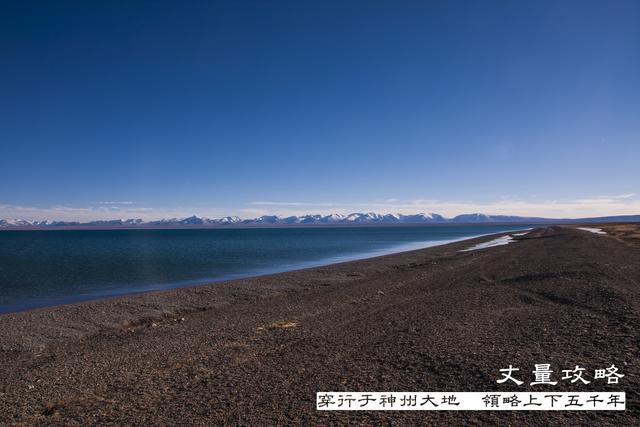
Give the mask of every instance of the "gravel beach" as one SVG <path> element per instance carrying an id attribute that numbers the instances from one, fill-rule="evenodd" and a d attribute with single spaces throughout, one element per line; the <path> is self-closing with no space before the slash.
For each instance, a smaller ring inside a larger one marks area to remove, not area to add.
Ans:
<path id="1" fill-rule="evenodd" d="M 5 425 L 360 425 L 637 425 L 640 421 L 640 234 L 637 225 L 598 225 L 607 235 L 566 227 L 546 227 L 518 236 L 504 233 L 421 250 L 255 278 L 0 315 L 0 424 Z M 485 412 L 329 412 L 316 410 L 316 391 L 605 391 L 626 391 L 627 411 Z M 559 379 L 561 370 L 583 365 L 590 380 L 595 369 L 616 365 L 624 375 L 618 385 L 595 380 L 588 384 L 559 381 L 556 386 L 529 386 L 530 371 L 539 363 L 549 363 Z M 508 365 L 518 366 L 526 384 L 495 383 Z M 513 235 L 511 244 L 469 251 L 460 251 L 505 235 Z"/>

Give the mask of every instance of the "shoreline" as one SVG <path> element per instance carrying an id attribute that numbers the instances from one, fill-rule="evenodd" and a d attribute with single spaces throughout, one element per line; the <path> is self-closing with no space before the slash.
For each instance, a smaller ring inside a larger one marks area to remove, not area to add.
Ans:
<path id="1" fill-rule="evenodd" d="M 394 422 L 401 424 L 629 425 L 640 416 L 640 350 L 637 345 L 640 327 L 640 243 L 632 239 L 638 232 L 613 233 L 606 225 L 607 236 L 565 227 L 537 228 L 508 245 L 467 252 L 459 251 L 510 232 L 481 237 L 430 248 L 240 280 L 142 294 L 0 315 L 0 424 L 173 424 L 177 423 L 230 425 L 339 424 L 366 425 Z M 316 391 L 423 391 L 609 391 L 627 391 L 626 412 L 479 412 L 324 412 L 315 410 Z M 617 386 L 594 380 L 588 385 L 560 382 L 556 388 L 496 384 L 501 369 L 513 363 L 525 377 L 535 363 L 551 363 L 556 374 L 577 364 L 591 370 L 615 364 L 625 376 Z"/>
<path id="2" fill-rule="evenodd" d="M 322 277 L 323 273 L 337 270 L 344 273 L 348 279 L 363 276 L 358 270 L 371 264 L 384 264 L 387 260 L 394 262 L 416 257 L 424 253 L 436 256 L 440 253 L 457 253 L 471 245 L 513 233 L 518 230 L 465 238 L 440 245 L 326 264 L 214 282 L 199 283 L 185 286 L 139 292 L 40 307 L 18 311 L 0 313 L 0 320 L 5 321 L 19 320 L 19 329 L 26 335 L 15 333 L 13 342 L 2 335 L 3 329 L 0 325 L 0 351 L 8 349 L 42 347 L 42 343 L 52 341 L 43 337 L 51 332 L 33 334 L 34 341 L 24 340 L 19 346 L 16 341 L 22 341 L 22 336 L 29 336 L 29 330 L 38 330 L 38 324 L 43 325 L 50 319 L 59 323 L 53 328 L 62 333 L 57 333 L 55 339 L 90 335 L 105 329 L 119 328 L 123 325 L 145 323 L 149 323 L 151 319 L 176 318 L 188 313 L 209 310 L 223 304 L 230 304 L 235 299 L 244 295 L 270 296 L 274 293 L 295 290 L 300 286 L 292 286 L 292 280 L 304 280 L 309 276 L 316 278 Z M 205 297 L 209 300 L 207 304 L 203 304 Z M 275 284 L 281 280 L 286 284 Z M 68 329 L 74 333 L 65 334 Z M 100 312 L 100 316 L 93 315 Z"/>
<path id="3" fill-rule="evenodd" d="M 348 254 L 332 256 L 310 261 L 304 261 L 287 264 L 283 264 L 269 268 L 248 271 L 215 278 L 206 278 L 167 283 L 150 284 L 117 291 L 98 290 L 80 295 L 56 297 L 49 298 L 50 303 L 38 304 L 30 304 L 21 308 L 4 310 L 0 310 L 0 315 L 29 311 L 113 298 L 117 298 L 155 292 L 199 286 L 214 285 L 220 283 L 255 278 L 305 269 L 329 266 L 329 265 L 362 260 L 445 245 L 462 241 L 532 229 L 528 224 L 518 227 L 514 225 L 515 229 L 496 233 L 490 233 L 443 240 L 399 243 L 386 248 Z"/>

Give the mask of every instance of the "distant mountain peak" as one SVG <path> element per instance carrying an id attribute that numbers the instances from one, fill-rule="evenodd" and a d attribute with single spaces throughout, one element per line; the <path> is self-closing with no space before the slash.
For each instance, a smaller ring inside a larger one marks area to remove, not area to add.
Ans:
<path id="1" fill-rule="evenodd" d="M 547 218 L 497 215 L 489 215 L 481 213 L 461 214 L 449 219 L 435 213 L 402 214 L 396 213 L 379 214 L 373 212 L 345 214 L 336 213 L 327 215 L 311 214 L 299 216 L 291 216 L 265 215 L 251 219 L 242 219 L 236 216 L 228 216 L 220 218 L 207 218 L 194 215 L 184 218 L 175 218 L 147 221 L 140 219 L 97 220 L 83 223 L 75 221 L 52 221 L 48 220 L 32 221 L 21 219 L 0 219 L 0 229 L 19 228 L 54 228 L 59 227 L 108 228 L 127 227 L 144 228 L 163 227 L 161 228 L 200 227 L 248 226 L 330 225 L 391 224 L 455 224 L 526 223 L 530 224 L 592 222 L 640 222 L 640 215 L 613 216 L 605 217 L 573 219 L 551 219 Z"/>

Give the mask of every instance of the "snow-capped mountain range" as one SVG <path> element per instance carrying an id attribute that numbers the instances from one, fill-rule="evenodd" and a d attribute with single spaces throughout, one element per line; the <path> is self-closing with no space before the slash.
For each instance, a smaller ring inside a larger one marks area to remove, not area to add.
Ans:
<path id="1" fill-rule="evenodd" d="M 441 215 L 433 213 L 406 214 L 381 214 L 369 212 L 363 213 L 320 215 L 287 216 L 267 215 L 250 219 L 242 219 L 236 216 L 230 216 L 219 218 L 205 218 L 194 215 L 186 218 L 176 218 L 148 221 L 137 219 L 100 220 L 87 222 L 59 221 L 31 221 L 20 219 L 0 219 L 0 228 L 71 228 L 76 227 L 91 228 L 184 228 L 238 226 L 280 226 L 313 225 L 408 224 L 460 224 L 525 223 L 533 224 L 542 223 L 578 223 L 613 222 L 633 222 L 640 221 L 640 215 L 613 216 L 603 217 L 571 219 L 555 219 L 535 217 L 508 216 L 502 215 L 489 215 L 477 213 L 459 215 L 452 218 L 446 218 Z"/>

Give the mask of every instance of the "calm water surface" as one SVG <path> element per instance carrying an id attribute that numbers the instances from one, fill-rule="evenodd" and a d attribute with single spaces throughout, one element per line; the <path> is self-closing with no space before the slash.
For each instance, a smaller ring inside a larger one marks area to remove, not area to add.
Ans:
<path id="1" fill-rule="evenodd" d="M 0 231 L 0 313 L 98 298 L 250 276 L 361 258 L 423 247 L 478 235 L 527 228 L 527 226 L 504 226 L 372 227 L 229 229 L 147 230 L 82 230 Z"/>

